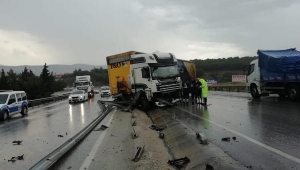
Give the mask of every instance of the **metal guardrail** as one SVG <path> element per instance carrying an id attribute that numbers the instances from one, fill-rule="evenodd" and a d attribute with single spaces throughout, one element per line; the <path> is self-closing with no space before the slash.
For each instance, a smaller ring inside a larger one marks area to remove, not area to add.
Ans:
<path id="1" fill-rule="evenodd" d="M 108 114 L 112 109 L 112 107 L 108 107 L 102 112 L 104 113 L 100 115 L 95 119 L 88 125 L 74 136 L 60 146 L 52 152 L 46 156 L 29 169 L 31 170 L 42 170 L 50 168 L 55 162 L 71 149 L 81 140 L 88 134 L 92 131 L 94 127 L 98 125 Z"/>
<path id="2" fill-rule="evenodd" d="M 209 88 L 208 89 L 212 91 L 222 91 L 237 92 L 247 92 L 247 88 L 246 85 L 211 85 L 207 87 Z"/>
<path id="3" fill-rule="evenodd" d="M 71 94 L 69 93 L 71 92 L 67 93 L 61 95 L 50 97 L 38 99 L 30 100 L 28 100 L 28 107 L 32 107 L 33 108 L 35 106 L 44 105 L 42 104 L 50 103 L 63 100 L 67 98 L 69 98 L 67 97 Z"/>

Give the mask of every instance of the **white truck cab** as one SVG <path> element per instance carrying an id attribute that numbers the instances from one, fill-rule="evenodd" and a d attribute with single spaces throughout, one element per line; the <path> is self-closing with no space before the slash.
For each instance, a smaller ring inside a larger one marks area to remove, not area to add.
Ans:
<path id="1" fill-rule="evenodd" d="M 248 68 L 247 79 L 247 86 L 248 90 L 251 94 L 253 97 L 256 96 L 255 98 L 259 98 L 261 96 L 260 81 L 260 71 L 258 65 L 258 59 L 256 59 L 251 62 Z"/>

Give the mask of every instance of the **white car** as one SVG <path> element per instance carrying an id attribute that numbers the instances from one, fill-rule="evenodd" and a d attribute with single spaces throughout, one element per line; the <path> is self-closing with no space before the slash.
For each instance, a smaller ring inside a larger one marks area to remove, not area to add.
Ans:
<path id="1" fill-rule="evenodd" d="M 83 90 L 75 90 L 77 91 L 73 91 L 70 95 L 68 101 L 69 99 L 69 103 L 82 102 L 87 101 L 88 99 L 88 93 L 87 93 Z"/>
<path id="2" fill-rule="evenodd" d="M 109 86 L 102 86 L 101 88 L 101 92 L 100 93 L 101 97 L 108 96 L 110 96 L 110 90 Z"/>

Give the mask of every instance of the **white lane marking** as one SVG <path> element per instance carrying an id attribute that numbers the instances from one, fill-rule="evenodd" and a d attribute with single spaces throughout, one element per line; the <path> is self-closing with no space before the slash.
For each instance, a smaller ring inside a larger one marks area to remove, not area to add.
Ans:
<path id="1" fill-rule="evenodd" d="M 282 156 L 299 164 L 300 164 L 300 159 L 288 154 L 284 152 L 274 148 L 270 146 L 260 142 L 243 134 L 229 128 L 217 123 L 205 118 L 188 111 L 185 110 L 178 107 L 175 107 L 183 111 L 193 115 L 200 118 L 201 119 L 209 122 L 215 125 L 220 127 L 221 128 L 225 129 L 230 132 L 235 134 L 249 141 L 262 147 L 263 147 L 268 150 L 276 153 Z"/>
<path id="2" fill-rule="evenodd" d="M 89 167 L 97 152 L 99 147 L 103 140 L 107 132 L 107 130 L 106 130 L 104 131 L 100 134 L 100 135 L 98 139 L 89 153 L 82 165 L 80 169 L 81 170 L 87 170 Z M 117 110 L 118 109 L 115 109 L 112 114 L 112 115 L 106 124 L 106 126 L 110 126 L 109 125 L 112 121 L 115 114 Z"/>

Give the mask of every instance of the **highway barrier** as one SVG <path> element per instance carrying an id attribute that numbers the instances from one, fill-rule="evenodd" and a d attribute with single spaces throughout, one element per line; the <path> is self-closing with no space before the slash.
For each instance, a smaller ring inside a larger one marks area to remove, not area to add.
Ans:
<path id="1" fill-rule="evenodd" d="M 70 92 L 68 92 L 64 93 L 65 94 L 50 97 L 38 99 L 30 100 L 28 100 L 28 107 L 33 107 L 45 104 L 54 102 L 59 101 L 66 99 L 67 99 L 70 94 Z"/>

